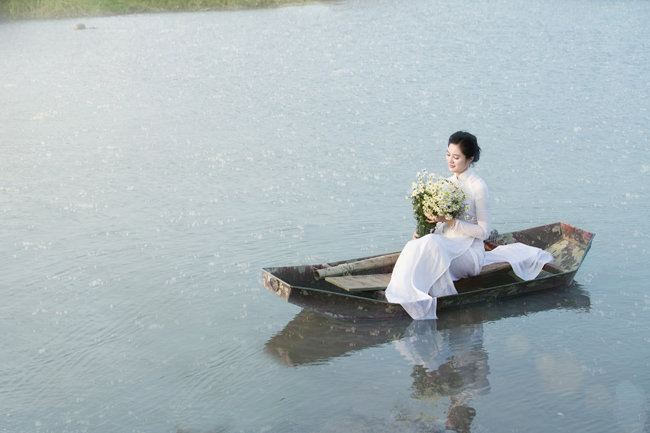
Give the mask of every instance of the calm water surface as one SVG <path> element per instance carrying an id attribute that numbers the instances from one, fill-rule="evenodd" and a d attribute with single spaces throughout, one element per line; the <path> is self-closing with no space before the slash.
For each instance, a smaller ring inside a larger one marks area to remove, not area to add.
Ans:
<path id="1" fill-rule="evenodd" d="M 0 432 L 439 432 L 447 428 L 469 432 L 650 432 L 650 270 L 650 158 L 650 4 L 646 1 L 377 1 L 347 0 L 339 2 L 256 11 L 140 15 L 85 19 L 86 31 L 72 31 L 75 20 L 0 23 L 0 208 L 2 272 L 0 282 Z M 572 287 L 441 315 L 440 321 L 346 324 L 328 321 L 280 300 L 262 288 L 260 267 L 326 262 L 400 250 L 415 226 L 405 194 L 419 169 L 445 174 L 445 137 L 460 128 L 476 133 L 485 152 L 475 169 L 490 187 L 493 224 L 501 233 L 561 220 L 596 233 L 594 244 Z"/>

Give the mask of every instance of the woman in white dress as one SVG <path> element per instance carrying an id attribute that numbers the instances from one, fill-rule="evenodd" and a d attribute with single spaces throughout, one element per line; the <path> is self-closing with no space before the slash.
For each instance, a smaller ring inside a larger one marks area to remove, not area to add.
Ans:
<path id="1" fill-rule="evenodd" d="M 541 249 L 518 243 L 498 247 L 491 251 L 485 252 L 483 241 L 489 237 L 491 230 L 488 188 L 482 180 L 470 167 L 479 160 L 481 151 L 475 136 L 466 132 L 460 131 L 451 135 L 448 142 L 447 161 L 450 171 L 454 174 L 448 179 L 464 191 L 468 208 L 458 219 L 450 220 L 440 217 L 430 217 L 429 222 L 438 222 L 435 232 L 419 238 L 414 233 L 413 240 L 407 243 L 396 262 L 389 285 L 385 291 L 388 302 L 401 304 L 413 319 L 436 319 L 437 297 L 457 294 L 453 281 L 479 274 L 484 265 L 499 262 L 509 262 L 515 274 L 524 281 L 534 279 L 545 264 L 553 261 L 552 254 Z"/>
<path id="2" fill-rule="evenodd" d="M 459 219 L 447 220 L 442 217 L 431 217 L 429 222 L 438 222 L 435 232 L 419 238 L 414 233 L 414 239 L 405 246 L 396 264 L 389 284 L 386 290 L 386 297 L 389 302 L 400 303 L 414 319 L 436 319 L 436 298 L 457 293 L 452 281 L 479 274 L 484 264 L 485 253 L 483 241 L 488 238 L 491 230 L 488 189 L 483 181 L 470 166 L 479 161 L 481 150 L 475 136 L 467 132 L 459 131 L 449 137 L 447 152 L 447 163 L 453 175 L 448 179 L 464 190 L 469 208 Z"/>

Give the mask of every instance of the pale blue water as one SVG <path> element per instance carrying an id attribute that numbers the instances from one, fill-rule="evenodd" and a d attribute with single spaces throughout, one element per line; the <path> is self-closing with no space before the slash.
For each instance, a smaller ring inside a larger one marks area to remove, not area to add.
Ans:
<path id="1" fill-rule="evenodd" d="M 346 1 L 266 10 L 145 15 L 0 24 L 0 206 L 2 274 L 0 284 L 0 432 L 239 432 L 442 431 L 453 422 L 459 432 L 650 432 L 650 295 L 648 291 L 650 159 L 650 4 L 646 1 Z M 461 128 L 476 133 L 485 153 L 475 168 L 490 188 L 493 224 L 501 233 L 561 220 L 597 234 L 573 287 L 442 316 L 438 324 L 382 323 L 351 326 L 320 320 L 262 289 L 260 267 L 327 262 L 399 250 L 412 234 L 414 221 L 405 194 L 419 169 L 445 174 L 444 152 L 447 135 Z M 73 31 L 76 21 L 96 29 Z"/>

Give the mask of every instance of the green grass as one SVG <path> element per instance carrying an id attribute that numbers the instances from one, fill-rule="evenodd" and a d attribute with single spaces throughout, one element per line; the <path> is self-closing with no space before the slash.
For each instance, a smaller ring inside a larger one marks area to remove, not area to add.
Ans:
<path id="1" fill-rule="evenodd" d="M 0 0 L 0 17 L 7 19 L 52 18 L 99 16 L 134 13 L 153 12 L 215 10 L 222 9 L 270 7 L 302 2 L 306 0 Z"/>

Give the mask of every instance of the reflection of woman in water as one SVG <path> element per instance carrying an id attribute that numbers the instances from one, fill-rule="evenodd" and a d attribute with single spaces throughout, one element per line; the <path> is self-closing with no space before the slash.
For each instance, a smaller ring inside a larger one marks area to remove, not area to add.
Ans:
<path id="1" fill-rule="evenodd" d="M 479 161 L 481 150 L 475 136 L 467 132 L 458 131 L 449 137 L 447 151 L 447 163 L 452 175 L 449 180 L 464 191 L 468 208 L 459 219 L 448 220 L 443 217 L 430 216 L 429 223 L 438 222 L 435 232 L 412 240 L 406 244 L 395 265 L 385 295 L 388 302 L 401 304 L 413 319 L 436 319 L 437 297 L 457 294 L 453 281 L 478 275 L 484 265 L 502 261 L 509 261 L 516 275 L 525 280 L 535 279 L 544 264 L 552 261 L 552 255 L 539 249 L 516 243 L 486 253 L 483 241 L 489 237 L 491 230 L 488 188 L 470 166 Z"/>
<path id="2" fill-rule="evenodd" d="M 483 329 L 482 324 L 463 325 L 440 331 L 436 330 L 436 321 L 414 321 L 407 330 L 403 339 L 395 343 L 398 350 L 402 355 L 415 365 L 411 376 L 414 378 L 412 397 L 419 400 L 438 400 L 449 397 L 449 407 L 445 424 L 448 429 L 459 432 L 469 432 L 471 424 L 476 412 L 469 404 L 473 399 L 489 393 L 490 385 L 487 377 L 489 370 L 486 353 L 483 347 Z"/>

